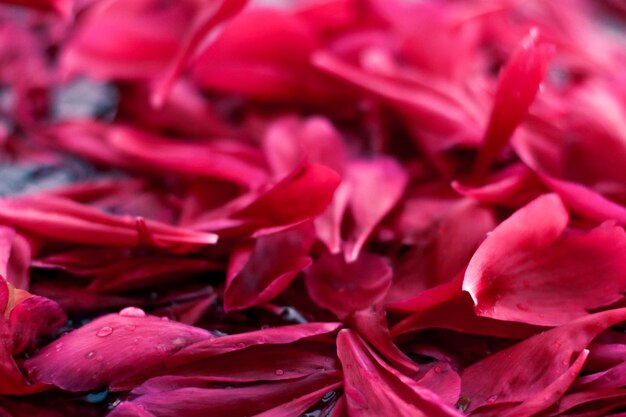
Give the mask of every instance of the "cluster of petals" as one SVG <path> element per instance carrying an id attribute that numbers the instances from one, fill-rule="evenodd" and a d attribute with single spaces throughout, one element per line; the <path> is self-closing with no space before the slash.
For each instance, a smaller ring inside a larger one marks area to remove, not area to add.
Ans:
<path id="1" fill-rule="evenodd" d="M 621 0 L 303 0 L 283 2 L 232 0 L 0 0 L 0 417 L 566 417 L 626 417 L 626 8 Z"/>

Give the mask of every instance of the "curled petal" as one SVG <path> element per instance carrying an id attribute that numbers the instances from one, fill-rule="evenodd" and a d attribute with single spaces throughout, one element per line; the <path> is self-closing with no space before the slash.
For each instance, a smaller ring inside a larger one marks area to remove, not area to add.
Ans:
<path id="1" fill-rule="evenodd" d="M 587 314 L 588 310 L 610 304 L 620 299 L 626 288 L 626 265 L 622 254 L 626 249 L 626 236 L 623 229 L 606 223 L 588 232 L 566 232 L 569 216 L 557 195 L 544 195 L 522 208 L 496 228 L 478 249 L 469 264 L 465 274 L 463 289 L 470 293 L 476 305 L 477 314 L 495 319 L 517 321 L 538 325 L 558 325 Z M 596 280 L 599 276 L 603 277 L 601 284 Z"/>
<path id="2" fill-rule="evenodd" d="M 363 253 L 353 263 L 347 263 L 342 255 L 333 255 L 326 253 L 319 258 L 308 271 L 305 278 L 306 286 L 310 296 L 318 305 L 331 311 L 341 318 L 353 312 L 360 310 L 382 301 L 391 284 L 392 270 L 387 259 L 380 256 L 367 253 Z"/>

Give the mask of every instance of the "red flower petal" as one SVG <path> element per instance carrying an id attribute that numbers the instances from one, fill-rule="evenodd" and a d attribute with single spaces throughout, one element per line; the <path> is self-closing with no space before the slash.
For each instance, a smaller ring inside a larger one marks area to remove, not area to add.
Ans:
<path id="1" fill-rule="evenodd" d="M 179 381 L 181 385 L 172 387 L 165 387 L 140 396 L 132 401 L 138 408 L 149 412 L 156 417 L 178 417 L 182 415 L 190 417 L 204 417 L 208 415 L 226 415 L 234 417 L 242 417 L 253 416 L 268 411 L 267 415 L 288 416 L 278 413 L 273 415 L 269 410 L 278 407 L 290 409 L 284 405 L 302 396 L 308 397 L 313 392 L 321 398 L 323 392 L 331 391 L 339 387 L 339 381 L 340 375 L 336 372 L 321 372 L 300 379 L 238 387 L 221 388 L 213 387 L 211 383 L 198 378 L 189 378 Z M 136 413 L 137 407 L 131 414 L 127 408 L 120 404 L 119 409 L 114 409 L 108 417 L 142 416 Z"/>
<path id="2" fill-rule="evenodd" d="M 380 256 L 367 253 L 362 253 L 353 263 L 347 263 L 342 255 L 333 255 L 326 253 L 318 259 L 308 271 L 305 278 L 306 287 L 311 298 L 318 305 L 331 311 L 341 318 L 347 315 L 382 301 L 391 284 L 392 272 L 388 260 Z"/>
<path id="3" fill-rule="evenodd" d="M 451 407 L 446 405 L 432 392 L 390 367 L 375 355 L 356 334 L 348 330 L 344 330 L 339 333 L 337 344 L 338 354 L 344 369 L 344 389 L 347 402 L 348 414 L 352 417 L 384 416 L 401 415 L 421 417 L 459 417 L 463 415 Z"/>
<path id="4" fill-rule="evenodd" d="M 138 374 L 146 374 L 159 368 L 165 359 L 186 346 L 211 337 L 207 331 L 172 321 L 165 321 L 153 316 L 147 316 L 140 310 L 132 307 L 123 310 L 118 314 L 112 314 L 101 317 L 55 341 L 41 350 L 24 364 L 30 375 L 36 380 L 55 385 L 67 391 L 86 391 L 112 384 L 119 380 Z M 68 357 L 74 362 L 72 367 L 67 366 Z"/>
<path id="5" fill-rule="evenodd" d="M 110 215 L 90 207 L 64 199 L 50 196 L 41 195 L 16 199 L 0 199 L 0 219 L 16 227 L 44 237 L 85 244 L 119 246 L 135 246 L 141 243 L 155 245 L 192 247 L 213 244 L 217 241 L 217 236 L 210 233 L 203 233 L 176 227 L 154 221 L 139 219 L 132 219 Z"/>
<path id="6" fill-rule="evenodd" d="M 402 167 L 391 158 L 379 157 L 371 160 L 359 160 L 351 162 L 348 166 L 346 175 L 350 193 L 348 202 L 355 225 L 352 235 L 352 239 L 347 241 L 345 251 L 347 261 L 352 262 L 358 257 L 362 247 L 375 227 L 398 202 L 401 198 L 408 181 L 408 176 Z"/>
<path id="7" fill-rule="evenodd" d="M 546 71 L 548 62 L 553 51 L 550 47 L 538 44 L 539 31 L 535 27 L 521 42 L 501 72 L 489 121 L 475 168 L 476 175 L 480 177 L 484 175 L 491 164 L 498 155 L 526 114 L 537 93 Z"/>
<path id="8" fill-rule="evenodd" d="M 616 324 L 626 320 L 626 309 L 616 309 L 583 317 L 530 338 L 490 356 L 465 369 L 462 373 L 462 395 L 470 401 L 469 410 L 474 410 L 484 405 L 496 406 L 507 403 L 510 407 L 519 402 L 526 401 L 537 396 L 558 379 L 572 366 L 572 358 L 577 357 L 599 333 Z M 510 367 L 512 363 L 520 366 Z M 505 410 L 499 409 L 500 414 Z"/>
<path id="9" fill-rule="evenodd" d="M 237 259 L 233 269 L 232 263 L 228 274 L 226 288 L 224 294 L 224 307 L 226 311 L 246 308 L 272 300 L 293 281 L 298 273 L 311 264 L 312 260 L 308 255 L 309 251 L 315 240 L 315 232 L 311 222 L 307 222 L 273 234 L 259 237 L 255 243 L 253 248 L 244 255 L 245 265 L 242 259 Z"/>
<path id="10" fill-rule="evenodd" d="M 469 292 L 474 300 L 477 314 L 495 319 L 517 321 L 539 325 L 558 325 L 587 314 L 587 310 L 610 304 L 620 299 L 626 287 L 626 264 L 621 253 L 626 249 L 626 235 L 621 228 L 606 224 L 587 232 L 564 232 L 569 217 L 558 197 L 552 194 L 540 197 L 518 211 L 494 230 L 476 252 L 467 269 L 462 288 Z M 599 286 L 597 279 L 598 275 L 604 278 Z"/>
<path id="11" fill-rule="evenodd" d="M 334 192 L 340 182 L 338 174 L 326 167 L 316 164 L 308 164 L 296 170 L 250 204 L 232 215 L 233 218 L 247 220 L 262 227 L 267 227 L 287 225 L 310 219 L 320 214 L 327 207 L 331 200 Z"/>

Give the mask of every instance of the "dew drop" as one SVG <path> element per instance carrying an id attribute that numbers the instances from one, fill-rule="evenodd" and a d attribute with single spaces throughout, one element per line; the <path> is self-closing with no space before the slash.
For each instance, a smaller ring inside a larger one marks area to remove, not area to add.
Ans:
<path id="1" fill-rule="evenodd" d="M 278 370 L 275 370 L 275 374 L 278 376 L 280 376 L 284 375 L 284 371 L 280 369 L 276 369 Z"/>
<path id="2" fill-rule="evenodd" d="M 437 373 L 441 373 L 442 371 L 441 367 L 437 366 L 433 368 L 434 372 Z"/>
<path id="3" fill-rule="evenodd" d="M 60 351 L 63 345 L 63 342 L 60 342 L 55 345 L 55 349 L 57 352 Z"/>
<path id="4" fill-rule="evenodd" d="M 146 313 L 141 309 L 136 307 L 129 307 L 122 309 L 119 313 L 120 316 L 129 317 L 145 317 Z"/>
<path id="5" fill-rule="evenodd" d="M 164 316 L 159 319 L 162 321 L 169 321 L 170 319 L 168 317 Z"/>
<path id="6" fill-rule="evenodd" d="M 106 337 L 113 333 L 113 328 L 112 328 L 108 326 L 105 326 L 103 327 L 95 334 L 99 337 Z"/>
<path id="7" fill-rule="evenodd" d="M 177 337 L 173 340 L 173 344 L 176 346 L 182 346 L 186 344 L 186 339 L 182 337 Z"/>
<path id="8" fill-rule="evenodd" d="M 491 404 L 495 403 L 498 398 L 498 396 L 497 395 L 493 395 L 489 397 L 488 397 L 486 401 L 487 403 Z"/>
<path id="9" fill-rule="evenodd" d="M 528 305 L 521 303 L 517 303 L 516 306 L 519 310 L 524 311 L 529 311 L 529 309 Z"/>
<path id="10" fill-rule="evenodd" d="M 95 355 L 96 354 L 92 351 L 89 352 L 84 356 L 88 359 L 92 359 Z"/>

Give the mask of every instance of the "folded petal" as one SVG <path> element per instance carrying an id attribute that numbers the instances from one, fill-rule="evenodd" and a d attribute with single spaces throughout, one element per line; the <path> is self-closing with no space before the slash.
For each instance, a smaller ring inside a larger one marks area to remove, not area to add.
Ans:
<path id="1" fill-rule="evenodd" d="M 258 197 L 255 201 L 233 214 L 232 218 L 246 220 L 261 227 L 267 227 L 287 225 L 310 219 L 317 216 L 323 212 L 331 201 L 334 192 L 340 182 L 338 174 L 324 166 L 316 164 L 308 164 L 297 169 L 269 190 Z"/>
<path id="2" fill-rule="evenodd" d="M 378 255 L 363 252 L 353 263 L 347 263 L 342 255 L 333 255 L 326 253 L 319 258 L 307 272 L 305 278 L 306 286 L 310 296 L 316 304 L 331 311 L 341 318 L 347 315 L 382 301 L 391 284 L 392 274 L 392 269 L 387 259 Z"/>
<path id="3" fill-rule="evenodd" d="M 243 309 L 269 301 L 274 298 L 289 285 L 299 272 L 310 265 L 312 261 L 308 254 L 315 240 L 315 231 L 310 221 L 276 233 L 259 237 L 255 243 L 253 248 L 247 255 L 247 260 L 243 266 L 230 270 L 224 295 L 224 306 L 225 310 Z M 243 262 L 239 259 L 237 263 Z"/>
<path id="4" fill-rule="evenodd" d="M 131 400 L 133 404 L 157 417 L 177 417 L 183 415 L 191 417 L 203 417 L 209 415 L 228 415 L 234 417 L 254 416 L 291 402 L 295 399 L 315 392 L 321 398 L 324 392 L 332 391 L 340 386 L 340 374 L 336 372 L 319 372 L 319 373 L 295 380 L 282 381 L 237 387 L 214 387 L 211 382 L 206 382 L 199 378 L 188 378 L 179 382 L 179 386 L 170 388 L 166 386 Z M 107 416 L 112 417 L 141 416 L 141 414 L 128 414 L 128 410 L 124 406 L 119 412 L 115 409 Z M 287 417 L 284 413 L 277 413 L 276 416 Z"/>
<path id="5" fill-rule="evenodd" d="M 380 157 L 370 160 L 357 160 L 350 163 L 347 168 L 347 180 L 350 186 L 348 205 L 355 223 L 351 238 L 346 244 L 346 258 L 348 262 L 354 261 L 359 255 L 361 249 L 372 232 L 378 224 L 401 199 L 408 181 L 407 173 L 395 160 L 385 157 Z"/>
<path id="6" fill-rule="evenodd" d="M 446 405 L 432 392 L 392 368 L 384 362 L 361 340 L 359 336 L 349 330 L 344 330 L 339 333 L 337 344 L 337 351 L 344 369 L 344 390 L 347 402 L 348 414 L 352 417 L 384 416 L 401 415 L 437 417 L 443 416 L 452 417 L 459 417 L 464 415 L 451 407 Z"/>
<path id="7" fill-rule="evenodd" d="M 587 232 L 579 231 L 565 231 L 569 216 L 559 198 L 554 195 L 544 195 L 519 210 L 497 227 L 478 249 L 469 264 L 465 274 L 463 289 L 470 293 L 476 305 L 476 314 L 496 319 L 525 322 L 531 324 L 552 326 L 566 323 L 572 319 L 586 315 L 588 310 L 610 304 L 622 298 L 622 294 L 626 289 L 626 262 L 622 256 L 626 249 L 626 235 L 622 228 L 606 224 Z"/>
<path id="8" fill-rule="evenodd" d="M 498 407 L 499 413 L 505 413 L 503 407 L 511 408 L 517 404 L 535 397 L 557 381 L 573 364 L 572 358 L 577 358 L 598 334 L 612 326 L 626 320 L 626 309 L 617 309 L 586 316 L 532 337 L 487 357 L 463 370 L 462 375 L 462 396 L 469 400 L 468 412 L 483 406 Z"/>
<path id="9" fill-rule="evenodd" d="M 538 29 L 534 28 L 521 42 L 501 72 L 489 121 L 475 168 L 475 173 L 480 176 L 484 175 L 491 164 L 498 155 L 526 114 L 537 93 L 546 71 L 548 62 L 553 50 L 549 47 L 538 43 L 539 34 Z"/>

